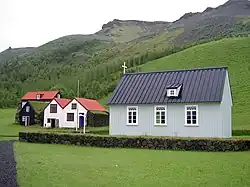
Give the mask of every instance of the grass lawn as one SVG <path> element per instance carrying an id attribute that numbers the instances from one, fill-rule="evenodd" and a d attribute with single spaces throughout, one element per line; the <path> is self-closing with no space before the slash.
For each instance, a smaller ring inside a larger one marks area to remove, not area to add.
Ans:
<path id="1" fill-rule="evenodd" d="M 0 109 L 0 140 L 7 140 L 14 139 L 18 139 L 18 134 L 20 131 L 31 132 L 35 132 L 42 131 L 47 132 L 45 131 L 52 132 L 50 131 L 63 132 L 68 132 L 74 130 L 74 129 L 69 130 L 61 129 L 50 129 L 42 128 L 42 127 L 38 125 L 30 126 L 27 127 L 16 124 L 13 124 L 15 115 L 16 109 Z M 108 134 L 108 127 L 95 127 L 97 128 L 86 127 L 86 132 L 96 133 L 96 132 L 104 134 Z"/>
<path id="2" fill-rule="evenodd" d="M 29 187 L 33 186 L 38 187 L 50 186 L 51 187 L 72 186 L 76 187 L 85 186 L 91 187 L 92 186 L 161 186 L 228 186 L 250 186 L 250 152 L 215 153 L 199 152 L 192 152 L 134 149 L 114 149 L 83 147 L 62 145 L 40 144 L 35 144 L 20 142 L 15 142 L 14 145 L 15 156 L 17 164 L 18 180 L 20 187 Z M 14 109 L 8 109 L 4 110 L 0 110 L 0 135 L 17 136 L 19 131 L 36 131 L 43 129 L 38 126 L 25 127 L 17 125 L 12 125 L 15 111 Z M 0 141 L 7 138 L 0 136 Z"/>
<path id="3" fill-rule="evenodd" d="M 29 187 L 33 186 L 38 187 L 51 186 L 49 187 L 64 186 L 70 186 L 74 187 L 87 186 L 106 186 L 110 187 L 123 186 L 190 186 L 221 186 L 250 186 L 250 159 L 249 152 L 217 153 L 172 151 L 129 149 L 119 149 L 93 148 L 72 146 L 60 145 L 33 144 L 17 142 L 15 145 L 15 156 L 17 161 L 18 177 L 18 181 L 21 187 Z"/>

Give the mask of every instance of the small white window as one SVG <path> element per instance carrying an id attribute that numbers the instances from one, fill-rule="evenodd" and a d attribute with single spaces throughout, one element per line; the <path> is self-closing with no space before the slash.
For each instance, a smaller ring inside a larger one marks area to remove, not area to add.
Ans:
<path id="1" fill-rule="evenodd" d="M 40 100 L 40 94 L 37 94 L 36 97 L 37 100 Z"/>
<path id="2" fill-rule="evenodd" d="M 190 126 L 195 125 L 193 126 L 198 126 L 198 106 L 196 105 L 187 105 L 189 106 L 185 106 L 185 125 Z"/>
<path id="3" fill-rule="evenodd" d="M 164 125 L 168 124 L 166 122 L 167 119 L 166 106 L 156 106 L 155 109 L 155 125 Z"/>
<path id="4" fill-rule="evenodd" d="M 72 110 L 77 109 L 77 104 L 76 103 L 72 103 L 71 106 L 71 108 Z"/>
<path id="5" fill-rule="evenodd" d="M 169 97 L 173 96 L 177 96 L 176 95 L 177 90 L 175 89 L 168 89 L 167 93 Z"/>
<path id="6" fill-rule="evenodd" d="M 25 116 L 22 116 L 22 120 L 23 122 L 27 119 L 26 118 Z"/>
<path id="7" fill-rule="evenodd" d="M 175 90 L 170 90 L 170 95 L 173 96 L 175 95 Z"/>
<path id="8" fill-rule="evenodd" d="M 26 112 L 30 112 L 30 106 L 26 106 Z"/>
<path id="9" fill-rule="evenodd" d="M 134 106 L 136 107 L 128 107 L 127 110 L 127 124 L 130 125 L 138 125 L 138 107 Z"/>

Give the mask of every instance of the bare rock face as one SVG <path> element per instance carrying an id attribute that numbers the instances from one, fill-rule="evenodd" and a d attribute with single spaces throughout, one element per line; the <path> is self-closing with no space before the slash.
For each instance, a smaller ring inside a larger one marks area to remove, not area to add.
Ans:
<path id="1" fill-rule="evenodd" d="M 224 4 L 216 8 L 219 13 L 220 11 L 220 15 L 221 14 L 229 16 L 243 16 L 250 15 L 250 1 L 248 0 L 229 0 Z"/>
<path id="2" fill-rule="evenodd" d="M 108 22 L 108 23 L 103 25 L 102 28 L 103 29 L 108 29 L 112 28 L 116 26 L 129 25 L 145 26 L 162 25 L 169 24 L 169 22 L 159 21 L 151 22 L 147 21 L 133 20 L 123 20 L 115 19 L 112 21 Z"/>
<path id="3" fill-rule="evenodd" d="M 202 13 L 196 12 L 197 13 L 188 12 L 190 13 L 186 13 L 179 19 L 187 19 L 193 16 L 201 14 Z"/>
<path id="4" fill-rule="evenodd" d="M 211 11 L 215 9 L 211 7 L 208 7 L 208 9 L 207 7 L 203 13 L 206 13 Z"/>
<path id="5" fill-rule="evenodd" d="M 129 41 L 148 35 L 162 31 L 169 25 L 169 22 L 159 21 L 151 22 L 147 21 L 133 20 L 124 20 L 114 19 L 114 20 L 107 23 L 103 25 L 101 30 L 95 33 L 95 34 L 99 35 L 103 35 L 115 38 L 115 40 L 120 41 L 126 42 Z"/>

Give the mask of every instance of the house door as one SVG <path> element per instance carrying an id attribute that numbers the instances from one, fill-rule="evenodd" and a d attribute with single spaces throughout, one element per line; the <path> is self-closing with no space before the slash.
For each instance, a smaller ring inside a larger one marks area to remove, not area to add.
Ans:
<path id="1" fill-rule="evenodd" d="M 55 127 L 58 128 L 59 128 L 59 119 L 56 119 L 55 123 Z"/>
<path id="2" fill-rule="evenodd" d="M 29 126 L 30 124 L 30 117 L 28 116 L 23 117 L 25 118 L 24 123 L 25 121 L 25 126 Z"/>
<path id="3" fill-rule="evenodd" d="M 28 116 L 24 116 L 24 125 L 26 126 L 30 125 L 30 117 Z"/>
<path id="4" fill-rule="evenodd" d="M 51 119 L 51 128 L 55 128 L 56 122 L 56 120 L 55 119 Z"/>
<path id="5" fill-rule="evenodd" d="M 84 116 L 79 116 L 79 127 L 82 128 L 84 127 Z"/>

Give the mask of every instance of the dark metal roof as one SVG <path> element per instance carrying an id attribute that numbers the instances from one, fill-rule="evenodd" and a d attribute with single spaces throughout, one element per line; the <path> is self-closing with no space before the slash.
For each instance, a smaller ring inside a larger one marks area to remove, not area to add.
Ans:
<path id="1" fill-rule="evenodd" d="M 179 87 L 183 85 L 179 83 L 173 83 L 165 87 L 168 89 L 174 89 Z"/>
<path id="2" fill-rule="evenodd" d="M 184 70 L 176 70 L 157 72 L 150 72 L 132 73 L 124 74 L 121 80 L 115 90 L 113 95 L 110 99 L 107 104 L 150 104 L 173 103 L 181 103 L 204 102 L 221 102 L 223 93 L 225 79 L 226 77 L 227 67 L 213 67 L 209 68 L 204 68 Z M 166 96 L 166 88 L 171 85 L 177 86 L 175 84 L 182 85 L 182 90 L 178 98 L 170 98 Z"/>

